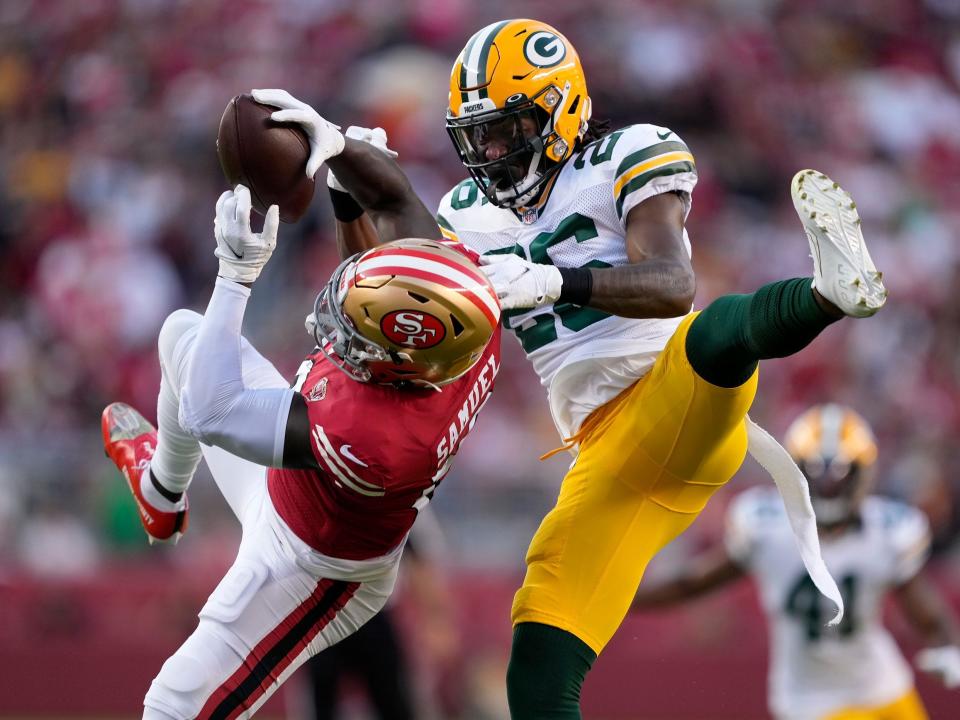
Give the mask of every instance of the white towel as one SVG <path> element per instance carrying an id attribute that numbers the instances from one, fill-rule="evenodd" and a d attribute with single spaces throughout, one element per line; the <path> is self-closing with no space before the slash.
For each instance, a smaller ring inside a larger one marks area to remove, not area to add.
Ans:
<path id="1" fill-rule="evenodd" d="M 840 622 L 844 613 L 843 600 L 836 583 L 826 566 L 821 555 L 816 520 L 810 498 L 807 480 L 789 454 L 770 434 L 747 417 L 748 450 L 751 455 L 772 477 L 782 497 L 788 518 L 804 564 L 815 585 L 821 593 L 837 605 L 837 613 L 828 624 L 832 626 Z"/>

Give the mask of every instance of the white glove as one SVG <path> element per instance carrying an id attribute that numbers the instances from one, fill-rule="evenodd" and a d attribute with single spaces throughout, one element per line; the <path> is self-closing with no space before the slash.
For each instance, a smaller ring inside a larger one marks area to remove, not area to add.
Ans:
<path id="1" fill-rule="evenodd" d="M 484 256 L 480 258 L 481 269 L 487 276 L 494 288 L 503 310 L 523 308 L 531 308 L 555 302 L 559 297 L 563 281 L 559 270 L 554 266 L 529 262 L 513 254 Z"/>
<path id="2" fill-rule="evenodd" d="M 915 658 L 915 663 L 920 670 L 938 676 L 946 688 L 953 689 L 960 687 L 960 647 L 953 645 L 934 648 L 927 648 L 918 652 Z"/>
<path id="3" fill-rule="evenodd" d="M 306 176 L 312 179 L 324 161 L 342 152 L 344 147 L 344 137 L 337 126 L 324 119 L 309 105 L 298 100 L 283 89 L 254 89 L 251 93 L 257 102 L 282 109 L 271 114 L 271 119 L 277 122 L 288 122 L 297 123 L 305 132 L 309 140 L 311 153 L 306 166 Z"/>
<path id="4" fill-rule="evenodd" d="M 379 127 L 371 129 L 355 126 L 350 126 L 345 133 L 345 137 L 368 143 L 378 149 L 391 158 L 396 158 L 399 154 L 387 146 L 387 136 L 385 131 Z M 335 190 L 343 192 L 348 192 L 344 186 L 338 180 L 332 170 L 328 170 L 327 181 L 328 187 Z"/>
<path id="5" fill-rule="evenodd" d="M 250 225 L 250 217 L 252 206 L 250 192 L 244 185 L 239 185 L 232 191 L 223 192 L 217 203 L 214 228 L 217 245 L 215 254 L 219 260 L 219 276 L 241 283 L 254 283 L 275 249 L 279 223 L 279 209 L 277 205 L 271 205 L 265 216 L 262 233 L 252 233 Z"/>

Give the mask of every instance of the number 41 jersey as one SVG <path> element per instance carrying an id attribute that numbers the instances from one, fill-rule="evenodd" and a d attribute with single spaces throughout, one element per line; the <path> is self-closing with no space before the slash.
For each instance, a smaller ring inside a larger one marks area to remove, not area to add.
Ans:
<path id="1" fill-rule="evenodd" d="M 912 673 L 890 634 L 882 625 L 883 599 L 889 589 L 910 579 L 924 565 L 930 541 L 929 524 L 921 511 L 902 503 L 873 495 L 864 500 L 859 525 L 836 536 L 821 536 L 822 555 L 844 598 L 845 617 L 837 627 L 826 626 L 835 609 L 815 588 L 801 561 L 779 494 L 774 488 L 760 487 L 745 491 L 734 500 L 728 515 L 726 543 L 730 557 L 746 569 L 756 582 L 770 630 L 769 692 L 771 709 L 777 718 L 818 719 L 842 708 L 886 705 L 907 693 L 912 688 Z"/>
<path id="2" fill-rule="evenodd" d="M 585 147 L 564 163 L 540 216 L 528 215 L 523 222 L 513 211 L 492 206 L 471 178 L 457 185 L 442 199 L 437 219 L 442 229 L 483 255 L 513 253 L 529 261 L 569 268 L 603 268 L 628 264 L 625 239 L 625 221 L 631 209 L 644 200 L 665 192 L 679 192 L 689 213 L 691 193 L 697 181 L 694 159 L 686 145 L 671 130 L 651 125 L 635 125 L 611 133 Z M 608 401 L 647 371 L 683 318 L 641 320 L 618 317 L 593 309 L 564 302 L 527 310 L 503 312 L 503 326 L 515 333 L 549 393 L 551 412 L 562 438 L 571 436 L 591 411 Z"/>

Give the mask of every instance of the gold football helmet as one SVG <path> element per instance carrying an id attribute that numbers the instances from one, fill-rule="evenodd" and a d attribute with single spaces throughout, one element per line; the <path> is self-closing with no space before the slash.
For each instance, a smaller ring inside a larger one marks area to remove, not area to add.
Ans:
<path id="1" fill-rule="evenodd" d="M 546 182 L 572 154 L 578 141 L 586 132 L 592 109 L 579 56 L 568 40 L 551 26 L 534 20 L 515 19 L 492 23 L 472 36 L 454 63 L 451 75 L 447 129 L 463 163 L 491 202 L 500 207 L 522 207 L 534 198 Z"/>
<path id="2" fill-rule="evenodd" d="M 483 273 L 466 256 L 438 242 L 424 239 L 403 239 L 384 244 L 343 261 L 315 301 L 314 312 L 307 323 L 320 349 L 334 364 L 356 381 L 388 384 L 405 382 L 437 388 L 462 376 L 479 360 L 499 321 L 500 309 L 495 292 Z"/>
<path id="3" fill-rule="evenodd" d="M 819 523 L 828 525 L 846 521 L 855 516 L 860 503 L 869 491 L 873 480 L 873 467 L 877 457 L 877 445 L 871 428 L 860 415 L 848 407 L 835 404 L 827 404 L 811 407 L 792 423 L 786 434 L 786 447 L 809 481 L 813 506 Z"/>

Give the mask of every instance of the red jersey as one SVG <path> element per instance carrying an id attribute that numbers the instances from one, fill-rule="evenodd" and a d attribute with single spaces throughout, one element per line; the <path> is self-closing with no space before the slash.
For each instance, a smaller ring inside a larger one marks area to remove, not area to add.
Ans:
<path id="1" fill-rule="evenodd" d="M 414 523 L 418 509 L 427 504 L 449 468 L 452 458 L 490 394 L 500 363 L 500 329 L 498 325 L 478 363 L 461 378 L 442 387 L 442 392 L 427 388 L 398 389 L 393 386 L 361 383 L 349 378 L 317 351 L 306 359 L 299 375 L 306 375 L 300 389 L 307 402 L 313 451 L 321 470 L 269 469 L 268 490 L 278 513 L 295 534 L 320 553 L 349 560 L 363 560 L 385 555 L 402 541 Z"/>

